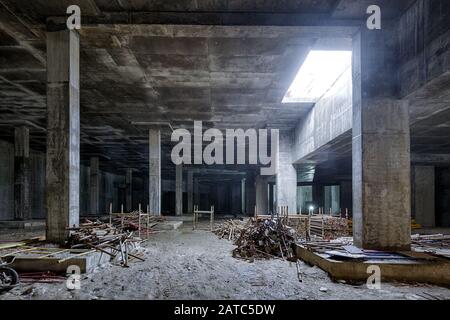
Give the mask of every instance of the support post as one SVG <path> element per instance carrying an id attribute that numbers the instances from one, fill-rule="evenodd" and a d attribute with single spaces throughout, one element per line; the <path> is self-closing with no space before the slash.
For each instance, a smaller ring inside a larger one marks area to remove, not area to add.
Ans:
<path id="1" fill-rule="evenodd" d="M 188 205 L 188 213 L 191 214 L 193 213 L 193 171 L 191 170 L 189 170 L 187 174 L 187 187 Z"/>
<path id="2" fill-rule="evenodd" d="M 408 103 L 397 98 L 397 86 L 395 74 L 398 64 L 395 43 L 395 30 L 387 22 L 382 30 L 368 30 L 364 28 L 353 38 L 353 130 L 352 148 L 353 166 L 353 235 L 355 245 L 365 249 L 392 251 L 410 251 L 411 190 L 410 169 L 410 133 Z"/>
<path id="3" fill-rule="evenodd" d="M 182 164 L 178 164 L 180 165 L 176 165 L 176 182 L 175 180 L 176 188 L 176 215 L 180 217 L 183 213 L 183 169 Z"/>
<path id="4" fill-rule="evenodd" d="M 98 215 L 99 213 L 99 198 L 100 190 L 99 192 L 100 184 L 99 161 L 99 157 L 91 157 L 90 160 L 90 213 L 93 215 Z"/>
<path id="5" fill-rule="evenodd" d="M 160 129 L 149 129 L 149 198 L 150 212 L 152 215 L 161 216 L 161 148 Z"/>
<path id="6" fill-rule="evenodd" d="M 65 29 L 47 33 L 47 140 L 46 163 L 46 193 L 47 211 L 46 240 L 51 242 L 62 243 L 69 237 L 68 227 L 79 226 L 79 187 L 80 165 L 80 128 L 79 99 L 79 34 L 75 31 Z"/>
<path id="7" fill-rule="evenodd" d="M 280 137 L 277 161 L 276 188 L 276 207 L 287 206 L 289 214 L 296 214 L 297 206 L 297 172 L 294 166 L 293 166 L 291 154 L 293 149 L 292 144 L 293 136 L 289 133 L 280 133 Z"/>
<path id="8" fill-rule="evenodd" d="M 30 160 L 29 137 L 29 128 L 22 126 L 15 128 L 15 147 L 14 170 L 14 213 L 15 220 L 27 220 L 32 218 L 31 215 L 30 172 Z"/>
<path id="9" fill-rule="evenodd" d="M 257 177 L 256 178 L 256 204 L 257 212 L 255 212 L 259 215 L 267 215 L 268 213 L 268 187 L 267 178 L 263 176 L 259 176 Z"/>
<path id="10" fill-rule="evenodd" d="M 126 171 L 125 183 L 126 185 L 126 208 L 127 212 L 131 212 L 133 209 L 133 169 L 131 168 L 127 168 Z"/>

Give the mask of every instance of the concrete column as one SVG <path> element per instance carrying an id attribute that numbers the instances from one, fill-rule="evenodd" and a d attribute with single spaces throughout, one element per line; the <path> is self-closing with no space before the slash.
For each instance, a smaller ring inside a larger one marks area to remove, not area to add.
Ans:
<path id="1" fill-rule="evenodd" d="M 127 168 L 126 171 L 125 183 L 126 185 L 126 210 L 127 212 L 131 212 L 133 209 L 133 183 L 133 169 L 131 168 Z"/>
<path id="2" fill-rule="evenodd" d="M 245 188 L 246 208 L 246 214 L 252 216 L 254 215 L 256 202 L 255 182 L 255 178 L 253 174 L 252 173 L 248 173 L 245 182 Z"/>
<path id="3" fill-rule="evenodd" d="M 435 227 L 435 166 L 414 166 L 413 180 L 414 198 L 415 221 L 424 227 Z"/>
<path id="4" fill-rule="evenodd" d="M 68 227 L 78 226 L 79 220 L 80 137 L 79 90 L 79 34 L 75 31 L 64 30 L 47 33 L 47 135 L 46 168 L 47 214 L 46 237 L 47 241 L 61 243 L 65 241 L 69 235 Z"/>
<path id="5" fill-rule="evenodd" d="M 240 185 L 241 197 L 241 212 L 243 215 L 246 211 L 246 189 L 245 191 L 246 180 L 244 177 L 241 181 Z"/>
<path id="6" fill-rule="evenodd" d="M 267 177 L 262 176 L 258 176 L 256 179 L 256 198 L 257 214 L 262 215 L 267 215 L 268 213 L 268 188 Z"/>
<path id="7" fill-rule="evenodd" d="M 410 250 L 411 188 L 410 171 L 410 134 L 408 104 L 396 98 L 396 82 L 397 55 L 395 51 L 395 31 L 390 31 L 390 25 L 386 24 L 382 31 L 370 31 L 364 28 L 353 39 L 353 138 L 352 154 L 353 158 L 353 233 L 355 245 L 364 249 L 387 250 Z"/>
<path id="8" fill-rule="evenodd" d="M 178 165 L 176 165 L 176 179 L 175 183 L 176 191 L 176 215 L 182 215 L 183 213 L 183 176 L 182 172 L 183 172 L 182 164 Z"/>
<path id="9" fill-rule="evenodd" d="M 291 155 L 292 151 L 292 142 L 293 140 L 291 134 L 285 133 L 280 133 L 277 167 L 276 182 L 276 192 L 277 206 L 288 206 L 288 210 L 289 214 L 295 214 L 297 209 L 297 173 L 295 168 L 292 163 L 292 159 Z M 275 212 L 278 208 L 274 208 Z"/>
<path id="10" fill-rule="evenodd" d="M 90 160 L 90 214 L 97 215 L 98 215 L 99 211 L 100 178 L 99 165 L 99 158 L 97 157 L 91 157 Z"/>
<path id="11" fill-rule="evenodd" d="M 16 220 L 26 220 L 31 219 L 30 178 L 30 160 L 29 137 L 29 129 L 23 126 L 15 128 L 15 147 L 14 170 L 14 216 Z"/>
<path id="12" fill-rule="evenodd" d="M 187 187 L 188 205 L 187 211 L 189 214 L 193 213 L 193 171 L 189 170 L 187 174 Z"/>
<path id="13" fill-rule="evenodd" d="M 157 216 L 161 215 L 161 146 L 160 129 L 150 129 L 149 132 L 149 197 L 150 213 Z"/>
<path id="14" fill-rule="evenodd" d="M 199 205 L 200 204 L 200 200 L 199 185 L 199 180 L 198 178 L 194 178 L 194 203 L 195 205 Z"/>

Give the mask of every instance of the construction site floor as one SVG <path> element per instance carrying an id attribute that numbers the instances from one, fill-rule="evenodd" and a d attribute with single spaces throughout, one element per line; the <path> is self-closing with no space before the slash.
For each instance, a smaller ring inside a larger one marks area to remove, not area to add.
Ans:
<path id="1" fill-rule="evenodd" d="M 210 232 L 198 230 L 193 231 L 189 223 L 184 223 L 180 229 L 151 235 L 149 242 L 145 244 L 147 249 L 145 262 L 132 262 L 128 268 L 107 264 L 97 268 L 94 273 L 82 275 L 80 290 L 68 290 L 65 283 L 24 283 L 10 291 L 0 295 L 0 299 L 169 299 L 359 299 L 408 299 L 412 300 L 433 299 L 450 299 L 450 290 L 442 287 L 421 284 L 417 285 L 394 283 L 382 283 L 380 290 L 369 289 L 364 285 L 353 285 L 332 281 L 324 271 L 317 267 L 312 267 L 300 262 L 299 269 L 302 282 L 298 280 L 296 264 L 277 259 L 256 261 L 251 263 L 233 258 L 231 252 L 234 247 L 230 241 L 220 239 Z M 0 239 L 12 240 L 11 236 L 21 239 L 41 235 L 36 233 L 16 232 L 8 234 L 0 232 Z"/>

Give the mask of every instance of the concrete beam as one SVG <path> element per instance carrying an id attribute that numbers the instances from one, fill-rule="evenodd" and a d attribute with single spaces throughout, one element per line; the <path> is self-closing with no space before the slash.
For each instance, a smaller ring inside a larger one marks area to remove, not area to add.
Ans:
<path id="1" fill-rule="evenodd" d="M 410 172 L 410 137 L 408 104 L 396 98 L 396 77 L 392 76 L 396 69 L 396 52 L 392 43 L 395 39 L 395 32 L 386 25 L 382 31 L 370 31 L 364 28 L 355 36 L 353 52 L 353 172 L 353 235 L 355 245 L 364 249 L 387 250 L 410 250 L 411 187 Z"/>
<path id="2" fill-rule="evenodd" d="M 90 214 L 95 215 L 99 214 L 99 206 L 100 184 L 99 160 L 99 158 L 97 157 L 91 157 L 90 160 L 90 185 L 89 183 L 90 191 Z"/>
<path id="3" fill-rule="evenodd" d="M 14 214 L 15 220 L 26 220 L 31 219 L 30 178 L 30 159 L 29 136 L 29 128 L 22 126 L 15 128 L 15 135 L 14 180 Z"/>
<path id="4" fill-rule="evenodd" d="M 176 179 L 175 183 L 176 191 L 176 215 L 182 215 L 183 213 L 183 168 L 181 163 L 180 165 L 176 165 Z"/>
<path id="5" fill-rule="evenodd" d="M 157 216 L 161 215 L 161 144 L 160 129 L 149 129 L 149 199 L 150 213 Z"/>
<path id="6" fill-rule="evenodd" d="M 47 33 L 47 134 L 46 169 L 47 211 L 46 240 L 52 242 L 62 243 L 70 236 L 67 228 L 79 225 L 79 188 L 80 166 L 80 113 L 79 96 L 80 92 L 79 75 L 79 34 L 75 31 L 64 30 L 60 31 Z"/>

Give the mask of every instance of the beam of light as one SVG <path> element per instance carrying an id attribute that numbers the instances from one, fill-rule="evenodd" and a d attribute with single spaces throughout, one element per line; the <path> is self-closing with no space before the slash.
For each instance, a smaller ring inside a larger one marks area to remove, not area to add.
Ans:
<path id="1" fill-rule="evenodd" d="M 316 51 L 312 50 L 308 55 L 283 99 L 282 103 L 316 103 L 332 86 L 339 77 L 349 68 L 351 68 L 352 58 L 352 51 Z"/>

